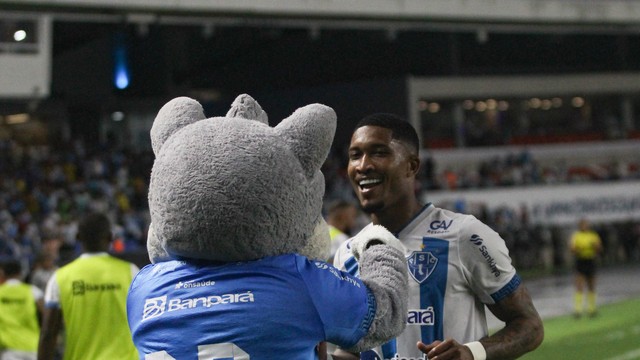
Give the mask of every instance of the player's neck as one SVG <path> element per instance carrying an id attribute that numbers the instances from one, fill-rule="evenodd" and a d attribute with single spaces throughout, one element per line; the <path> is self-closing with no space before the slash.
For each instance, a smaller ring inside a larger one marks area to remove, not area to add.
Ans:
<path id="1" fill-rule="evenodd" d="M 401 204 L 397 206 L 386 208 L 371 214 L 371 219 L 374 224 L 382 225 L 391 232 L 396 234 L 404 228 L 417 214 L 424 207 L 415 199 Z"/>

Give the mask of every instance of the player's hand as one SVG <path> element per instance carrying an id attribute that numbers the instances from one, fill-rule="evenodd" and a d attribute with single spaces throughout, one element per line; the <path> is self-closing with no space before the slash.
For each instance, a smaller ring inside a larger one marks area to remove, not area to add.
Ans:
<path id="1" fill-rule="evenodd" d="M 432 343 L 427 345 L 419 341 L 417 344 L 418 349 L 427 355 L 428 360 L 474 360 L 473 356 L 469 348 L 452 339 L 447 339 L 443 341 L 435 341 Z"/>

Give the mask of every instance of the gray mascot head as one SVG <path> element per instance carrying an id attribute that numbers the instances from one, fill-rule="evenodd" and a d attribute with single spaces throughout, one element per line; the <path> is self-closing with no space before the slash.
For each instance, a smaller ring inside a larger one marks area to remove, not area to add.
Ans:
<path id="1" fill-rule="evenodd" d="M 192 258 L 219 261 L 244 261 L 289 253 L 298 253 L 314 259 L 327 259 L 329 240 L 328 229 L 321 214 L 325 183 L 320 169 L 328 154 L 336 128 L 336 114 L 331 108 L 317 103 L 302 107 L 274 127 L 269 126 L 266 114 L 255 100 L 247 95 L 240 95 L 233 103 L 226 116 L 206 118 L 201 105 L 193 99 L 182 97 L 170 101 L 159 111 L 151 130 L 152 147 L 156 158 L 152 169 L 149 193 L 151 220 L 147 247 L 151 261 L 156 262 L 171 259 Z"/>

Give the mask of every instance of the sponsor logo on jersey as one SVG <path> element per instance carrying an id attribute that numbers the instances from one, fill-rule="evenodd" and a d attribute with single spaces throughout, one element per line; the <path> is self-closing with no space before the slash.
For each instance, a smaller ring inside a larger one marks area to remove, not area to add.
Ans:
<path id="1" fill-rule="evenodd" d="M 419 283 L 424 282 L 430 275 L 434 270 L 438 262 L 438 258 L 430 252 L 418 251 L 414 251 L 407 259 L 409 274 Z"/>
<path id="2" fill-rule="evenodd" d="M 5 305 L 9 305 L 13 304 L 17 305 L 26 304 L 26 298 L 15 298 L 7 297 L 4 297 L 0 298 L 0 303 L 4 304 Z"/>
<path id="3" fill-rule="evenodd" d="M 165 311 L 167 296 L 164 296 L 147 299 L 145 301 L 143 312 L 142 321 L 162 315 Z"/>
<path id="4" fill-rule="evenodd" d="M 428 232 L 434 234 L 444 233 L 448 232 L 449 228 L 452 224 L 454 220 L 448 220 L 450 221 L 442 220 L 433 220 L 429 225 L 429 227 Z"/>
<path id="5" fill-rule="evenodd" d="M 492 257 L 487 248 L 483 243 L 485 241 L 481 237 L 476 234 L 473 234 L 469 241 L 475 245 L 480 253 L 481 253 L 489 266 L 491 272 L 497 279 L 501 274 L 500 270 L 497 267 L 495 259 Z"/>
<path id="6" fill-rule="evenodd" d="M 188 298 L 168 298 L 166 295 L 164 296 L 146 299 L 143 310 L 142 321 L 157 317 L 162 315 L 166 312 L 193 309 L 202 307 L 207 308 L 218 305 L 224 304 L 247 303 L 254 302 L 254 294 L 250 291 L 243 293 L 203 296 Z"/>
<path id="7" fill-rule="evenodd" d="M 435 321 L 435 313 L 433 308 L 434 307 L 430 306 L 426 309 L 414 309 L 408 310 L 407 321 L 407 325 L 434 325 Z"/>
<path id="8" fill-rule="evenodd" d="M 318 261 L 316 261 L 315 264 L 317 268 L 323 270 L 327 270 L 333 274 L 334 276 L 343 281 L 345 281 L 356 287 L 361 287 L 360 283 L 355 279 L 348 275 L 339 271 L 339 270 L 334 267 L 329 265 L 326 263 Z"/>
<path id="9" fill-rule="evenodd" d="M 117 283 L 86 283 L 82 280 L 72 281 L 72 296 L 81 296 L 87 293 L 91 292 L 114 291 L 122 289 L 122 285 Z"/>
<path id="10" fill-rule="evenodd" d="M 208 280 L 206 281 L 197 281 L 199 282 L 194 281 L 184 282 L 180 281 L 175 285 L 175 289 L 179 289 L 183 288 L 185 289 L 201 287 L 209 286 L 213 286 L 215 283 L 215 281 Z"/>

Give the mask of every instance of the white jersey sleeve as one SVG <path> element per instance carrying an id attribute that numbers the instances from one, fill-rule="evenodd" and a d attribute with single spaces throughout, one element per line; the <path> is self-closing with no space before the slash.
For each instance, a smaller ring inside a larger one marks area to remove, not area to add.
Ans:
<path id="1" fill-rule="evenodd" d="M 45 306 L 48 307 L 58 308 L 60 303 L 60 291 L 56 275 L 58 273 L 54 273 L 49 280 L 46 287 L 45 292 L 44 298 Z"/>
<path id="2" fill-rule="evenodd" d="M 463 272 L 475 294 L 486 304 L 494 304 L 513 292 L 518 285 L 520 281 L 512 281 L 517 271 L 512 264 L 506 244 L 499 234 L 473 216 L 465 216 L 465 224 L 461 228 L 459 247 L 460 264 Z"/>
<path id="3" fill-rule="evenodd" d="M 44 298 L 44 294 L 43 291 L 36 286 L 32 285 L 31 288 L 32 293 L 35 300 L 35 301 L 39 301 L 43 299 Z"/>

